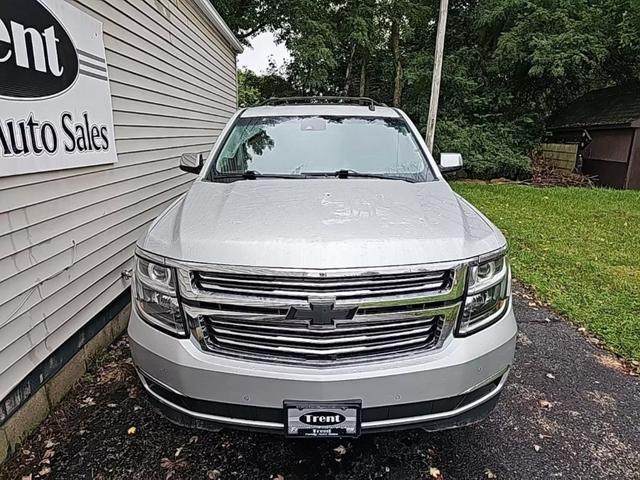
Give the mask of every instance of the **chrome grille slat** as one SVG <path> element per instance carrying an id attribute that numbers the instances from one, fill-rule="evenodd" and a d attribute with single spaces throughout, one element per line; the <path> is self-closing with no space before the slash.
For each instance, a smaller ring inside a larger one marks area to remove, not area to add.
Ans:
<path id="1" fill-rule="evenodd" d="M 341 291 L 312 291 L 304 290 L 300 291 L 272 289 L 274 290 L 260 290 L 245 288 L 241 289 L 200 282 L 200 287 L 208 291 L 234 295 L 239 295 L 237 294 L 260 296 L 286 297 L 307 298 L 316 294 L 321 294 L 331 295 L 337 298 L 348 298 L 377 296 L 392 295 L 434 290 L 442 287 L 442 281 L 438 282 L 427 283 L 417 286 L 392 288 L 372 290 L 368 289 Z"/>
<path id="2" fill-rule="evenodd" d="M 305 355 L 317 355 L 319 356 L 340 355 L 375 351 L 383 349 L 388 349 L 426 342 L 429 337 L 421 337 L 407 340 L 367 346 L 362 345 L 353 347 L 325 349 L 295 347 L 279 345 L 274 346 L 260 343 L 255 343 L 239 342 L 227 339 L 220 339 L 221 343 L 245 347 L 249 347 L 261 350 L 268 350 L 274 352 L 280 352 L 295 353 Z"/>
<path id="3" fill-rule="evenodd" d="M 300 322 L 296 325 L 279 326 L 276 324 L 266 324 L 246 322 L 229 321 L 216 316 L 216 320 L 209 319 L 209 322 L 214 326 L 218 324 L 232 328 L 259 330 L 265 330 L 275 332 L 280 332 L 298 333 L 315 336 L 326 335 L 330 332 L 326 330 L 312 329 L 308 328 L 307 322 Z M 430 322 L 433 319 L 429 319 L 409 321 L 398 321 L 390 325 L 386 322 L 370 323 L 364 322 L 360 325 L 351 327 L 339 325 L 333 332 L 340 334 L 356 331 L 367 331 L 393 328 L 412 327 Z M 283 322 L 277 322 L 282 324 Z"/>
<path id="4" fill-rule="evenodd" d="M 218 339 L 221 339 L 223 335 L 260 340 L 264 342 L 280 342 L 297 343 L 313 345 L 334 345 L 344 343 L 362 342 L 360 343 L 374 342 L 391 338 L 428 333 L 433 330 L 434 324 L 429 326 L 410 330 L 400 331 L 396 331 L 388 333 L 349 335 L 341 335 L 337 337 L 313 338 L 296 336 L 276 335 L 267 336 L 263 334 L 250 333 L 245 331 L 224 329 L 213 326 L 212 330 Z"/>

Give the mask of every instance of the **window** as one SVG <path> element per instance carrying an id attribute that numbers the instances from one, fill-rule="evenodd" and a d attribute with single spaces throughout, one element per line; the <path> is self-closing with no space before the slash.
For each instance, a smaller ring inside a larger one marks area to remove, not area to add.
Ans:
<path id="1" fill-rule="evenodd" d="M 240 118 L 233 127 L 213 165 L 210 177 L 214 179 L 230 175 L 240 175 L 247 171 L 265 175 L 288 175 L 304 178 L 305 174 L 318 174 L 325 173 L 331 175 L 340 170 L 402 178 L 414 181 L 431 181 L 435 178 L 412 132 L 402 119 L 394 118 L 323 116 L 283 116 L 272 117 Z"/>

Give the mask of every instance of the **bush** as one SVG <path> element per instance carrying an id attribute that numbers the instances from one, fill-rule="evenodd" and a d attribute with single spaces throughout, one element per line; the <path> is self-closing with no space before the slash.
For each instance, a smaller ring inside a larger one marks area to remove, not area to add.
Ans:
<path id="1" fill-rule="evenodd" d="M 480 179 L 504 178 L 515 179 L 530 178 L 532 171 L 531 161 L 517 146 L 523 143 L 516 130 L 512 127 L 503 124 L 487 125 L 464 125 L 451 121 L 443 120 L 438 123 L 435 148 L 436 152 L 453 152 L 462 154 L 465 162 L 464 172 L 468 177 Z"/>

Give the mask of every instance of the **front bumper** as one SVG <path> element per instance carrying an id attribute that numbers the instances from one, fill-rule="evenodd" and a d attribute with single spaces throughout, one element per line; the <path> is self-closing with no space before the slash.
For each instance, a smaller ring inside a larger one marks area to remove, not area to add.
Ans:
<path id="1" fill-rule="evenodd" d="M 505 317 L 494 325 L 467 338 L 449 338 L 440 350 L 399 359 L 330 368 L 316 368 L 248 361 L 219 356 L 202 351 L 192 339 L 177 339 L 158 331 L 141 320 L 133 308 L 129 328 L 133 359 L 141 375 L 142 383 L 153 401 L 169 419 L 179 424 L 210 429 L 228 427 L 284 433 L 284 400 L 313 401 L 343 401 L 349 399 L 362 399 L 362 433 L 418 427 L 437 430 L 467 425 L 482 419 L 492 410 L 505 383 L 515 350 L 516 324 L 511 307 Z"/>

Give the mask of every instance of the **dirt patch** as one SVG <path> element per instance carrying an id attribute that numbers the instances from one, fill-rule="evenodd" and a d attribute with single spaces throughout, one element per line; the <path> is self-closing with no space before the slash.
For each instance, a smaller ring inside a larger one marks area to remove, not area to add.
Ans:
<path id="1" fill-rule="evenodd" d="M 70 444 L 89 442 L 92 422 L 98 412 L 106 407 L 107 411 L 117 408 L 124 398 L 135 399 L 139 393 L 139 388 L 135 379 L 136 373 L 129 355 L 127 338 L 121 338 L 108 348 L 106 353 L 97 358 L 87 372 L 60 404 L 53 411 L 33 435 L 29 437 L 8 463 L 0 467 L 0 478 L 35 479 L 56 477 L 50 466 L 65 457 Z"/>

